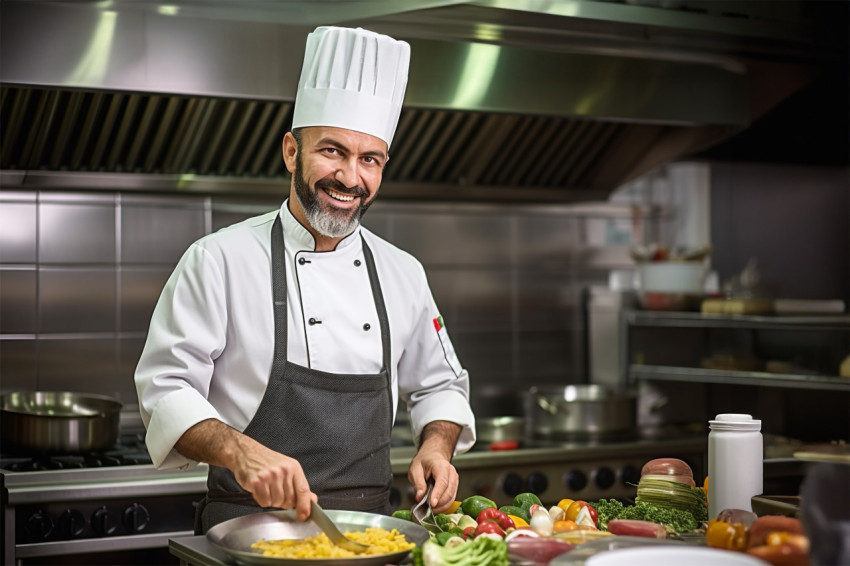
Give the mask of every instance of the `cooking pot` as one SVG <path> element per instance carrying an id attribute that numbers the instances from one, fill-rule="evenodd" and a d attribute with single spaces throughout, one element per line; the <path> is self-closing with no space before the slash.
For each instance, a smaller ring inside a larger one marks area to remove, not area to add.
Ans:
<path id="1" fill-rule="evenodd" d="M 525 434 L 525 429 L 526 421 L 523 417 L 507 416 L 499 417 L 476 418 L 476 443 L 484 445 L 501 442 L 521 442 Z"/>
<path id="2" fill-rule="evenodd" d="M 567 386 L 549 386 L 533 387 L 526 392 L 524 402 L 526 418 L 529 422 L 529 428 L 534 436 L 562 438 L 593 438 L 613 436 L 625 436 L 635 431 L 636 419 L 637 393 L 625 390 L 618 390 L 598 385 L 569 385 Z"/>
<path id="3" fill-rule="evenodd" d="M 118 400 L 106 396 L 58 391 L 7 392 L 0 397 L 0 425 L 2 429 L 3 451 L 28 454 L 47 454 L 80 453 L 101 450 L 112 447 L 118 439 L 121 404 Z"/>

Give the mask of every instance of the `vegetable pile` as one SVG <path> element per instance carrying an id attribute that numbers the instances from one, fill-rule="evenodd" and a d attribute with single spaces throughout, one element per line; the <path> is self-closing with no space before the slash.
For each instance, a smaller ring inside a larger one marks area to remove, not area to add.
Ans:
<path id="1" fill-rule="evenodd" d="M 565 499 L 549 509 L 544 507 L 537 495 L 527 492 L 516 495 L 511 504 L 497 508 L 496 503 L 488 498 L 476 495 L 459 502 L 453 509 L 454 513 L 442 513 L 435 516 L 435 521 L 442 531 L 432 535 L 422 546 L 413 551 L 414 566 L 507 566 L 510 562 L 509 555 L 532 559 L 546 558 L 544 564 L 556 556 L 572 549 L 573 545 L 564 541 L 554 540 L 530 541 L 531 537 L 547 537 L 553 534 L 583 529 L 596 531 L 597 511 L 586 502 Z M 394 512 L 393 517 L 412 520 L 410 511 L 401 510 Z"/>
<path id="2" fill-rule="evenodd" d="M 612 499 L 608 500 L 603 499 L 593 503 L 599 514 L 599 530 L 608 530 L 608 523 L 612 520 L 623 519 L 647 521 L 663 525 L 669 534 L 678 534 L 699 528 L 701 521 L 697 520 L 691 512 L 673 507 L 644 502 L 638 502 L 632 506 L 624 506 L 620 501 Z"/>

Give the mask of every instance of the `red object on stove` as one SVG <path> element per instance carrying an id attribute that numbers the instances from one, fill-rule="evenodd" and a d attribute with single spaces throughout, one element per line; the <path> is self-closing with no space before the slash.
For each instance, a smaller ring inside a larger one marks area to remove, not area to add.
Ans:
<path id="1" fill-rule="evenodd" d="M 497 451 L 514 450 L 519 448 L 519 442 L 514 440 L 510 441 L 499 441 L 490 443 L 489 450 L 493 451 Z"/>

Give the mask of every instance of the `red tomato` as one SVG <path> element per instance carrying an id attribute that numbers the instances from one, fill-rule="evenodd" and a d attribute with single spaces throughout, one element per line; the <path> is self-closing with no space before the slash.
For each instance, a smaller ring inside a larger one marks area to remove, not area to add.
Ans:
<path id="1" fill-rule="evenodd" d="M 475 521 L 480 524 L 486 521 L 494 521 L 499 525 L 501 529 L 506 530 L 510 528 L 515 528 L 515 523 L 507 514 L 495 508 L 488 508 L 481 511 Z"/>
<path id="2" fill-rule="evenodd" d="M 505 537 L 505 533 L 495 521 L 491 520 L 486 520 L 480 523 L 479 523 L 474 532 L 474 537 L 478 537 L 480 535 L 484 533 L 491 533 L 496 534 L 502 537 Z"/>

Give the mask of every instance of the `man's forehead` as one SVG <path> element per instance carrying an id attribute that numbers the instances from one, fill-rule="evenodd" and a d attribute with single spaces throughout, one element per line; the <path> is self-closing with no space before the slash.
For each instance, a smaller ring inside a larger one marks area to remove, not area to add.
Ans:
<path id="1" fill-rule="evenodd" d="M 312 145 L 331 142 L 358 153 L 373 153 L 387 154 L 387 145 L 385 141 L 375 136 L 353 130 L 328 126 L 312 126 L 302 128 L 302 140 Z"/>

